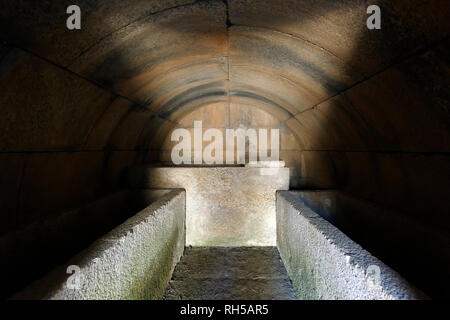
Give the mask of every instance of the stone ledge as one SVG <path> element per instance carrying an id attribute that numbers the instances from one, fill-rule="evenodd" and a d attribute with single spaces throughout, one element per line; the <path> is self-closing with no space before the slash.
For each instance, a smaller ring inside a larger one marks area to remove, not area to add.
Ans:
<path id="1" fill-rule="evenodd" d="M 425 295 L 406 281 L 396 272 L 354 242 L 338 229 L 322 218 L 308 207 L 297 197 L 289 191 L 278 191 L 277 196 L 277 246 L 299 297 L 303 299 L 332 299 L 345 300 L 350 299 L 377 300 L 427 299 Z M 370 270 L 374 270 L 379 267 L 379 281 Z"/>
<path id="2" fill-rule="evenodd" d="M 19 293 L 13 296 L 12 299 L 96 300 L 111 299 L 157 299 L 161 298 L 175 266 L 183 254 L 185 242 L 185 191 L 177 189 L 169 192 L 153 203 L 95 242 L 64 265 L 54 270 Z M 77 274 L 82 275 L 78 289 L 71 288 L 68 284 L 69 275 L 66 268 L 72 265 L 78 266 L 81 270 Z"/>
<path id="3" fill-rule="evenodd" d="M 0 298 L 6 298 L 20 290 L 33 281 L 42 277 L 50 270 L 63 263 L 88 246 L 94 241 L 125 221 L 171 190 L 154 190 L 123 190 L 107 195 L 76 208 L 39 220 L 3 235 L 0 238 L 0 258 L 3 262 L 0 266 L 2 286 L 0 290 Z"/>

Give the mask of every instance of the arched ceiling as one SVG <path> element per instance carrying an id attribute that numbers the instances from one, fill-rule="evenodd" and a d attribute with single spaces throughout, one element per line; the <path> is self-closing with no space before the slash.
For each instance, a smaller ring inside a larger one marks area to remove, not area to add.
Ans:
<path id="1" fill-rule="evenodd" d="M 167 1 L 110 0 L 96 1 L 40 1 L 3 1 L 0 17 L 4 46 L 23 50 L 98 86 L 117 97 L 127 100 L 142 112 L 131 116 L 135 121 L 133 125 L 126 125 L 128 130 L 136 130 L 134 142 L 144 147 L 159 125 L 168 121 L 174 123 L 190 111 L 206 104 L 220 101 L 242 103 L 264 109 L 288 124 L 295 131 L 303 133 L 301 115 L 342 92 L 384 70 L 398 61 L 446 36 L 449 28 L 446 0 L 437 0 L 430 3 L 409 0 L 393 1 L 384 0 L 376 1 L 383 9 L 383 30 L 370 31 L 366 27 L 368 1 L 355 0 L 341 1 L 324 0 L 258 1 L 243 0 L 211 1 L 177 0 Z M 79 5 L 82 11 L 82 31 L 68 31 L 65 27 L 65 8 L 71 4 Z M 131 120 L 118 118 L 116 130 Z M 432 15 L 437 23 L 431 25 L 426 21 Z M 111 117 L 104 112 L 102 116 Z"/>
<path id="2" fill-rule="evenodd" d="M 80 205 L 112 190 L 124 187 L 121 179 L 125 168 L 145 162 L 157 162 L 156 156 L 171 130 L 190 113 L 203 106 L 224 105 L 231 110 L 236 106 L 262 109 L 281 121 L 280 127 L 291 129 L 296 145 L 282 156 L 297 179 L 293 188 L 339 188 L 354 195 L 400 212 L 438 230 L 449 232 L 448 206 L 445 200 L 448 196 L 450 137 L 450 39 L 450 0 L 80 0 L 0 0 L 0 183 L 1 233 Z M 82 11 L 82 30 L 69 31 L 66 27 L 66 7 L 77 4 Z M 369 30 L 366 26 L 367 6 L 378 4 L 382 10 L 382 30 Z"/>

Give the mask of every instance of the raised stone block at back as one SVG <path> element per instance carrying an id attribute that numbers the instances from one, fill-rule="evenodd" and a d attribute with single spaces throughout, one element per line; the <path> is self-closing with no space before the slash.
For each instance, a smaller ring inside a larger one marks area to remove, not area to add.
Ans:
<path id="1" fill-rule="evenodd" d="M 276 244 L 276 190 L 288 190 L 289 184 L 289 168 L 227 167 L 154 167 L 152 168 L 138 168 L 132 169 L 129 176 L 131 183 L 135 186 L 151 188 L 186 188 L 186 244 L 196 246 L 272 246 Z"/>

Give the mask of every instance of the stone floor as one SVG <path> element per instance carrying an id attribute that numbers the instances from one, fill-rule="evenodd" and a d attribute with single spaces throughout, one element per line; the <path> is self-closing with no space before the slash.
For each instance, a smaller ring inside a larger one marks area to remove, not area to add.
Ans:
<path id="1" fill-rule="evenodd" d="M 177 265 L 165 293 L 163 299 L 172 300 L 186 299 L 199 300 L 205 299 L 218 300 L 289 300 L 298 299 L 276 247 L 187 247 L 181 260 Z"/>

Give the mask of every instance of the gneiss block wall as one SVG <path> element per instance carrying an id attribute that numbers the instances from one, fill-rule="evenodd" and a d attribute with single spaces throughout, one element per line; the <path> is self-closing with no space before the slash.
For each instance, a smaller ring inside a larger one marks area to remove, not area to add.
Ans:
<path id="1" fill-rule="evenodd" d="M 427 297 L 407 282 L 397 273 L 354 242 L 339 230 L 314 212 L 289 191 L 278 191 L 277 196 L 277 245 L 283 261 L 300 298 L 305 299 L 423 299 Z"/>

